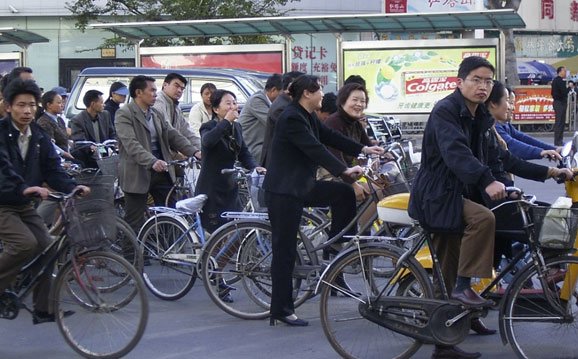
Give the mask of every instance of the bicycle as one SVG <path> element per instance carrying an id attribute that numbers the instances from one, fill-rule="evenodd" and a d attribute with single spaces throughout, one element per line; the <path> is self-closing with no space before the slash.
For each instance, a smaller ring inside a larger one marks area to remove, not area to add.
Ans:
<path id="1" fill-rule="evenodd" d="M 240 213 L 224 213 L 223 216 L 234 219 L 214 232 L 207 242 L 203 250 L 200 266 L 202 277 L 219 280 L 204 281 L 205 289 L 215 304 L 228 314 L 244 319 L 262 319 L 269 316 L 270 291 L 271 231 L 267 213 L 258 213 L 242 212 Z M 373 175 L 369 169 L 365 177 L 375 186 L 371 186 L 371 193 L 359 208 L 356 217 L 337 235 L 329 239 L 324 234 L 323 229 L 327 224 L 316 226 L 319 230 L 310 231 L 306 226 L 308 221 L 326 223 L 326 219 L 321 219 L 304 211 L 303 216 L 304 220 L 296 239 L 298 243 L 298 253 L 296 267 L 294 274 L 294 295 L 296 308 L 313 295 L 317 281 L 326 265 L 323 261 L 322 251 L 329 248 L 344 237 L 353 227 L 366 209 L 374 202 L 378 201 L 378 191 L 382 188 L 382 184 L 372 179 Z M 244 289 L 235 291 L 235 300 L 231 302 L 223 301 L 219 294 L 219 281 L 229 286 L 237 283 Z M 372 224 L 371 220 L 358 229 L 358 233 L 364 233 Z M 363 237 L 373 240 L 374 237 Z"/>
<path id="2" fill-rule="evenodd" d="M 54 273 L 55 278 L 49 295 L 51 311 L 55 316 L 56 323 L 67 344 L 80 355 L 89 358 L 119 358 L 127 354 L 138 344 L 145 330 L 148 318 L 148 302 L 142 280 L 132 265 L 123 258 L 109 251 L 100 251 L 100 238 L 111 230 L 109 225 L 99 222 L 98 211 L 81 212 L 76 208 L 75 201 L 78 191 L 69 194 L 53 193 L 49 195 L 50 200 L 57 202 L 62 215 L 65 228 L 51 245 L 21 269 L 10 291 L 4 293 L 0 302 L 0 317 L 6 319 L 15 319 L 22 308 L 32 313 L 25 300 L 38 283 L 42 273 L 54 270 L 56 261 L 66 258 L 66 262 Z"/>
<path id="3" fill-rule="evenodd" d="M 188 158 L 190 159 L 169 161 L 167 163 L 168 166 L 175 166 L 175 169 L 180 169 L 176 172 L 182 174 L 177 176 L 175 182 L 169 191 L 165 200 L 165 206 L 168 207 L 180 200 L 181 200 L 193 197 L 196 180 L 196 172 L 200 167 L 200 162 L 194 157 Z"/>
<path id="4" fill-rule="evenodd" d="M 334 349 L 344 358 L 367 358 L 379 356 L 386 352 L 397 358 L 408 358 L 425 343 L 432 344 L 455 345 L 461 342 L 469 332 L 471 318 L 486 316 L 487 309 L 466 307 L 459 302 L 450 300 L 441 276 L 441 270 L 428 233 L 421 230 L 413 236 L 414 245 L 406 251 L 386 243 L 364 243 L 354 238 L 354 247 L 338 256 L 327 268 L 319 283 L 321 320 L 325 334 Z M 574 350 L 561 344 L 573 340 L 578 333 L 578 328 L 573 324 L 578 317 L 573 308 L 577 303 L 576 287 L 578 276 L 578 257 L 574 256 L 573 244 L 578 224 L 578 211 L 573 209 L 560 210 L 560 223 L 563 223 L 564 243 L 547 243 L 542 229 L 551 208 L 538 206 L 525 199 L 506 201 L 499 206 L 516 205 L 523 222 L 523 231 L 528 239 L 527 252 L 518 254 L 482 292 L 486 298 L 505 275 L 515 270 L 516 263 L 529 253 L 533 259 L 517 272 L 500 301 L 499 325 L 503 344 L 509 343 L 518 357 L 526 358 L 533 355 L 548 357 L 553 353 L 561 357 L 574 355 Z M 427 245 L 432 253 L 435 274 L 439 279 L 439 287 L 443 299 L 433 299 L 433 284 L 427 272 L 414 257 L 423 245 Z M 545 333 L 556 332 L 556 340 L 545 341 Z M 338 300 L 330 295 L 333 290 L 345 294 Z M 349 286 L 345 288 L 335 281 L 343 277 Z M 509 190 L 521 193 L 516 188 Z"/>
<path id="5" fill-rule="evenodd" d="M 138 235 L 138 242 L 146 264 L 143 268 L 142 273 L 145 284 L 154 295 L 164 300 L 178 300 L 187 294 L 193 286 L 197 276 L 196 266 L 199 261 L 201 251 L 205 241 L 205 234 L 200 219 L 199 213 L 207 199 L 207 195 L 201 195 L 176 202 L 176 209 L 167 207 L 151 207 L 150 211 L 155 214 L 145 222 Z"/>

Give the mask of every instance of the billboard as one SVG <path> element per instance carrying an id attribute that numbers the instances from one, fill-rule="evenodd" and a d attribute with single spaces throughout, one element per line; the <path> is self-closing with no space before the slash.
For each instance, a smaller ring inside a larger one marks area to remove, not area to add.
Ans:
<path id="1" fill-rule="evenodd" d="M 275 44 L 267 44 L 265 45 L 245 45 L 211 46 L 166 47 L 148 48 L 141 48 L 140 60 L 142 67 L 164 68 L 175 69 L 197 68 L 202 67 L 238 69 L 260 71 L 270 73 L 284 73 L 284 50 L 283 45 Z"/>
<path id="2" fill-rule="evenodd" d="M 554 121 L 555 117 L 553 106 L 553 100 L 551 96 L 551 86 L 516 86 L 515 89 L 516 99 L 514 107 L 513 122 L 524 123 L 541 123 L 550 121 Z"/>
<path id="3" fill-rule="evenodd" d="M 448 40 L 444 41 L 401 41 L 369 42 L 367 47 L 361 47 L 351 44 L 356 48 L 347 48 L 344 44 L 343 69 L 344 78 L 353 75 L 361 75 L 366 81 L 370 99 L 367 111 L 377 113 L 429 113 L 432 109 L 436 102 L 453 92 L 457 86 L 457 74 L 459 65 L 464 58 L 471 56 L 480 56 L 486 58 L 496 67 L 498 63 L 497 41 L 489 40 L 479 40 L 480 44 L 476 46 L 476 40 L 465 42 L 461 40 Z"/>

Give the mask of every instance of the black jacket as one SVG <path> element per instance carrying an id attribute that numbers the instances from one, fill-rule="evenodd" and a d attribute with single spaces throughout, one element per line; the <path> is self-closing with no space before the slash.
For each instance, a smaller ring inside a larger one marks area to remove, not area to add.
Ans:
<path id="1" fill-rule="evenodd" d="M 110 118 L 109 113 L 105 111 L 97 115 L 99 126 L 99 131 L 100 141 L 97 141 L 95 134 L 91 116 L 86 110 L 84 110 L 72 118 L 69 125 L 72 131 L 71 140 L 76 141 L 81 141 L 103 142 L 110 139 L 116 139 L 116 134 Z M 93 153 L 88 145 L 76 145 L 75 143 L 71 154 L 76 158 L 82 161 L 87 168 L 98 168 L 96 161 L 93 157 Z"/>
<path id="2" fill-rule="evenodd" d="M 52 188 L 57 191 L 68 193 L 76 186 L 75 182 L 65 173 L 60 164 L 60 158 L 54 148 L 50 138 L 39 126 L 34 123 L 30 124 L 32 136 L 31 137 L 27 155 L 25 160 L 22 159 L 18 145 L 19 131 L 12 125 L 10 116 L 0 120 L 0 150 L 4 152 L 10 162 L 13 173 L 21 177 L 26 185 L 18 184 L 17 185 L 6 183 L 2 178 L 0 202 L 0 205 L 22 205 L 30 202 L 30 199 L 22 195 L 22 190 L 30 186 L 41 186 L 45 182 Z M 16 191 L 10 191 L 10 188 L 16 188 Z"/>
<path id="3" fill-rule="evenodd" d="M 350 155 L 355 156 L 361 152 L 363 145 L 352 140 L 322 124 L 316 116 L 307 112 L 304 108 L 297 103 L 292 103 L 287 106 L 276 124 L 269 154 L 267 173 L 265 177 L 263 186 L 265 190 L 273 193 L 290 195 L 298 198 L 302 198 L 313 189 L 315 183 L 317 166 L 321 166 L 335 176 L 339 176 L 346 169 L 346 165 L 334 156 L 324 145 L 330 146 Z"/>
<path id="4" fill-rule="evenodd" d="M 556 76 L 553 80 L 552 82 L 551 89 L 551 93 L 553 100 L 563 102 L 567 102 L 568 98 L 569 88 L 568 88 L 565 80 L 560 76 Z"/>
<path id="5" fill-rule="evenodd" d="M 417 219 L 424 228 L 434 232 L 461 232 L 463 228 L 463 198 L 467 198 L 483 204 L 482 194 L 487 186 L 495 180 L 488 163 L 488 155 L 496 156 L 488 152 L 493 120 L 483 105 L 478 106 L 474 118 L 466 106 L 465 100 L 460 91 L 456 91 L 437 103 L 430 115 L 423 135 L 421 166 L 414 181 L 408 209 L 411 217 Z"/>
<path id="6" fill-rule="evenodd" d="M 120 107 L 120 105 L 114 101 L 110 98 L 104 102 L 104 110 L 108 112 L 110 115 L 111 123 L 114 125 L 115 116 L 116 112 Z"/>
<path id="7" fill-rule="evenodd" d="M 258 160 L 262 167 L 268 167 L 268 160 L 270 152 L 271 144 L 275 130 L 276 124 L 278 120 L 282 113 L 285 109 L 292 101 L 290 96 L 285 93 L 281 93 L 272 103 L 268 113 L 267 120 L 267 124 L 265 132 L 265 136 L 261 152 L 261 158 L 256 160 Z"/>

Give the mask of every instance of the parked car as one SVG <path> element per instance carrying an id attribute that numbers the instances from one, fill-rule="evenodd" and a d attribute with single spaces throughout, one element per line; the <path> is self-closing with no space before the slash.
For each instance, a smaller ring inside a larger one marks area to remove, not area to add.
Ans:
<path id="1" fill-rule="evenodd" d="M 161 90 L 163 81 L 166 75 L 171 72 L 181 73 L 189 82 L 180 101 L 181 107 L 186 114 L 194 104 L 201 101 L 200 88 L 205 82 L 213 82 L 217 88 L 233 91 L 241 108 L 252 94 L 263 89 L 266 78 L 265 74 L 242 70 L 209 68 L 185 69 L 168 69 L 124 67 L 95 67 L 84 69 L 78 76 L 74 84 L 64 111 L 65 116 L 69 119 L 85 109 L 83 102 L 83 96 L 89 90 L 95 89 L 101 91 L 104 95 L 105 101 L 108 96 L 110 85 L 114 82 L 119 81 L 124 83 L 128 86 L 133 76 L 144 75 L 155 78 L 158 91 Z M 130 96 L 127 96 L 127 101 L 130 101 Z"/>

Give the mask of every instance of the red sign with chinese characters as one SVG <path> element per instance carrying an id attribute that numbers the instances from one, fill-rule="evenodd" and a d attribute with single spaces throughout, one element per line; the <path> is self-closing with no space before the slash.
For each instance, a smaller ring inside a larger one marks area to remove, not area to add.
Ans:
<path id="1" fill-rule="evenodd" d="M 554 19 L 554 0 L 541 0 L 541 18 L 544 19 Z"/>
<path id="2" fill-rule="evenodd" d="M 578 22 L 578 4 L 575 0 L 571 2 L 570 7 L 570 17 L 572 21 L 577 22 Z"/>
<path id="3" fill-rule="evenodd" d="M 407 11 L 407 0 L 385 0 L 385 13 L 406 13 Z"/>
<path id="4" fill-rule="evenodd" d="M 551 86 L 517 86 L 515 89 L 516 98 L 514 110 L 514 117 L 513 122 L 535 122 L 554 121 L 555 115 L 553 108 L 553 100 L 551 96 Z"/>

